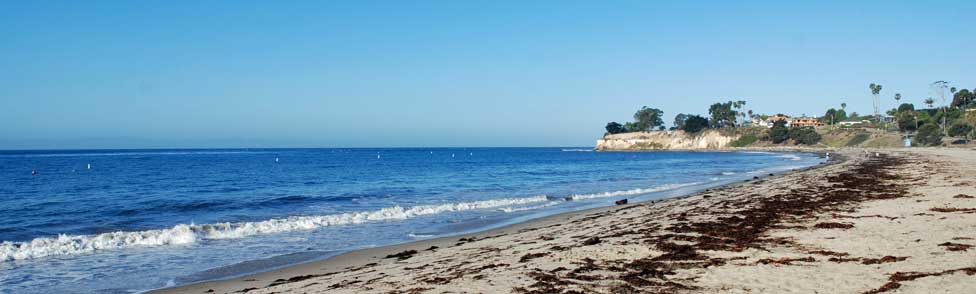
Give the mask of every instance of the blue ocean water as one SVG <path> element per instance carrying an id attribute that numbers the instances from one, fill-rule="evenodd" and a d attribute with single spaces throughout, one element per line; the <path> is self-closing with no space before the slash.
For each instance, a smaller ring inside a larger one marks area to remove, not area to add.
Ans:
<path id="1" fill-rule="evenodd" d="M 722 184 L 818 164 L 822 160 L 812 154 L 749 152 L 591 152 L 586 148 L 397 148 L 393 149 L 263 149 L 0 151 L 0 293 L 125 293 L 238 275 L 331 256 L 344 251 L 488 229 L 557 213 L 608 205 L 619 199 L 644 200 L 681 195 Z"/>

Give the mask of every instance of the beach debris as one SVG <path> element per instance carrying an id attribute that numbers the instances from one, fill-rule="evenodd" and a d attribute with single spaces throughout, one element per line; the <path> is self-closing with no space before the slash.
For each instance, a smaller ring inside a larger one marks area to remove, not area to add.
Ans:
<path id="1" fill-rule="evenodd" d="M 934 207 L 936 208 L 931 208 L 930 211 L 947 213 L 954 212 L 972 213 L 976 213 L 976 208 L 966 208 L 946 207 Z"/>
<path id="2" fill-rule="evenodd" d="M 951 251 L 969 251 L 967 250 L 975 246 L 974 245 L 957 243 L 947 242 L 943 243 L 937 245 L 939 246 L 945 247 L 946 250 Z"/>
<path id="3" fill-rule="evenodd" d="M 384 258 L 396 258 L 399 260 L 405 260 L 410 258 L 414 255 L 418 253 L 416 250 L 406 250 L 395 254 L 392 254 L 388 255 Z"/>
<path id="4" fill-rule="evenodd" d="M 971 276 L 976 274 L 976 267 L 965 267 L 967 268 L 962 268 L 946 270 L 939 272 L 897 272 L 889 276 L 889 282 L 876 289 L 865 292 L 865 294 L 873 294 L 891 291 L 897 289 L 902 285 L 898 282 L 912 281 L 921 278 L 933 276 L 938 276 L 960 272 L 964 273 Z"/>
<path id="5" fill-rule="evenodd" d="M 810 251 L 807 253 L 829 256 L 835 256 L 840 257 L 849 255 L 848 253 L 838 252 L 826 250 L 813 250 L 815 251 Z"/>
<path id="6" fill-rule="evenodd" d="M 961 194 L 957 194 L 959 195 L 956 195 L 952 198 L 963 199 L 969 199 L 976 198 L 976 197 L 969 195 Z"/>
<path id="7" fill-rule="evenodd" d="M 598 244 L 602 242 L 600 238 L 598 237 L 593 237 L 584 241 L 582 244 L 585 246 L 595 245 Z"/>
<path id="8" fill-rule="evenodd" d="M 432 251 L 440 248 L 437 246 L 432 246 L 427 249 L 425 250 L 428 251 Z"/>
<path id="9" fill-rule="evenodd" d="M 340 272 L 333 272 L 335 273 L 322 274 L 302 275 L 293 277 L 286 279 L 277 279 L 266 287 L 271 287 L 291 283 L 298 282 L 314 278 L 327 276 L 334 275 Z"/>
<path id="10" fill-rule="evenodd" d="M 866 265 L 875 264 L 887 263 L 894 262 L 903 261 L 909 258 L 907 257 L 884 256 L 884 257 L 876 259 L 874 258 L 863 258 L 861 262 L 861 263 Z"/>
<path id="11" fill-rule="evenodd" d="M 520 264 L 531 260 L 537 258 L 547 256 L 550 254 L 545 252 L 541 252 L 539 253 L 529 253 L 522 256 L 519 260 Z"/>
<path id="12" fill-rule="evenodd" d="M 790 265 L 794 262 L 814 262 L 817 260 L 810 256 L 802 258 L 790 258 L 784 257 L 779 259 L 775 259 L 767 258 L 758 260 L 755 264 L 774 265 Z"/>
<path id="13" fill-rule="evenodd" d="M 854 225 L 852 224 L 843 223 L 829 222 L 822 222 L 824 223 L 819 223 L 813 226 L 816 228 L 821 229 L 849 229 L 854 227 Z"/>
<path id="14" fill-rule="evenodd" d="M 619 200 L 615 201 L 615 205 L 624 205 L 628 203 L 628 199 L 621 199 L 623 200 Z"/>

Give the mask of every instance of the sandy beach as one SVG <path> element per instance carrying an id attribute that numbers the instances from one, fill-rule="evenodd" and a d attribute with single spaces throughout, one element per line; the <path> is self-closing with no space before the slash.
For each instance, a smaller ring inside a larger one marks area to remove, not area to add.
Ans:
<path id="1" fill-rule="evenodd" d="M 970 293 L 976 284 L 976 151 L 965 149 L 918 149 L 894 150 L 845 149 L 836 151 L 831 163 L 816 168 L 742 182 L 680 198 L 614 206 L 557 215 L 484 232 L 351 252 L 325 260 L 233 279 L 201 283 L 160 290 L 153 293 L 637 293 Z"/>

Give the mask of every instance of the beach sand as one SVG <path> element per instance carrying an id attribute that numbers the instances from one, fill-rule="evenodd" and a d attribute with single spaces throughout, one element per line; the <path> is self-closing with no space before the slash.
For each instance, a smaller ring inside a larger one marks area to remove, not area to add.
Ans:
<path id="1" fill-rule="evenodd" d="M 822 167 L 720 187 L 679 199 L 614 206 L 552 216 L 486 232 L 356 251 L 321 261 L 228 280 L 200 283 L 155 291 L 161 293 L 636 293 L 975 293 L 976 284 L 976 150 L 955 149 L 866 150 L 854 149 L 838 151 L 843 159 Z"/>

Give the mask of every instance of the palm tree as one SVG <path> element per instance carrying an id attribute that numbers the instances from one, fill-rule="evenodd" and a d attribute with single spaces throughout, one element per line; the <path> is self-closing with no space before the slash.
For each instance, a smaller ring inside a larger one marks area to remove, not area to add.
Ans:
<path id="1" fill-rule="evenodd" d="M 847 104 L 842 102 L 841 105 L 840 104 L 842 110 L 845 110 L 847 105 Z"/>
<path id="2" fill-rule="evenodd" d="M 934 103 L 934 99 L 930 97 L 926 99 L 925 99 L 923 103 L 927 105 L 928 105 L 929 108 L 933 108 Z"/>
<path id="3" fill-rule="evenodd" d="M 941 100 L 943 104 L 943 120 L 942 125 L 944 134 L 942 135 L 947 136 L 947 130 L 946 121 L 947 111 L 946 98 L 945 91 L 950 88 L 947 81 L 942 80 L 931 83 L 931 85 L 936 91 L 940 96 Z M 954 86 L 952 89 L 954 90 Z"/>
<path id="4" fill-rule="evenodd" d="M 876 120 L 880 122 L 880 101 L 878 97 L 879 94 L 882 89 L 882 85 L 873 83 L 869 83 L 869 88 L 873 96 L 873 102 Z"/>
<path id="5" fill-rule="evenodd" d="M 896 93 L 894 96 L 895 101 L 896 99 L 896 105 L 897 103 L 901 98 L 901 94 L 900 93 Z"/>

